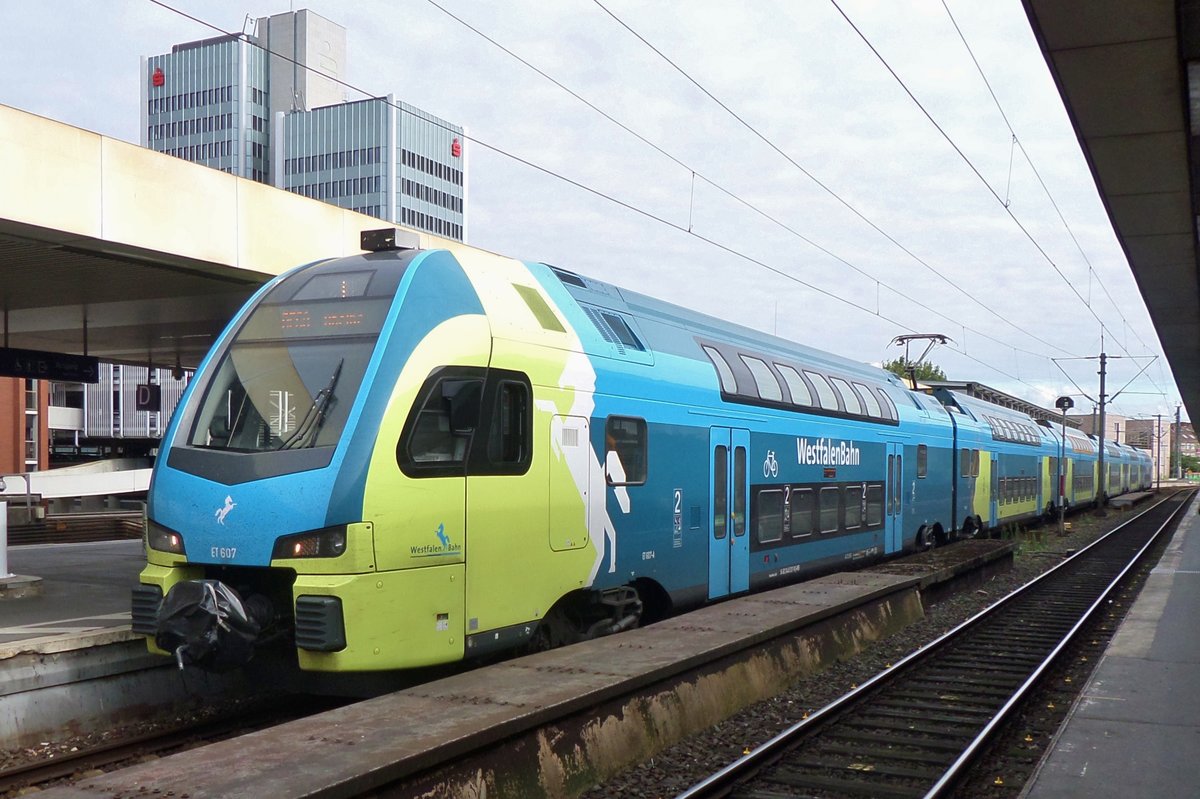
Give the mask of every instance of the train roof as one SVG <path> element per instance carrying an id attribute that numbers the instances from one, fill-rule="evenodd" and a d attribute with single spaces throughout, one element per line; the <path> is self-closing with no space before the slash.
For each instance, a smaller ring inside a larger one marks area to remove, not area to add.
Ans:
<path id="1" fill-rule="evenodd" d="M 660 328 L 646 327 L 647 346 L 658 352 L 696 357 L 695 337 L 700 336 L 771 356 L 793 359 L 851 376 L 905 388 L 898 377 L 884 369 L 694 311 L 675 304 L 549 265 L 545 265 L 562 283 L 574 299 L 584 307 L 593 306 L 630 314 L 641 321 L 661 324 L 689 333 L 683 339 Z"/>

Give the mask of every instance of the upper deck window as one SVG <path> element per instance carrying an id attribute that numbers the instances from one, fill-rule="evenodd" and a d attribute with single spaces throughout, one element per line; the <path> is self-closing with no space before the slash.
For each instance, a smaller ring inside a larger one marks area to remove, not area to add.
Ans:
<path id="1" fill-rule="evenodd" d="M 778 381 L 765 362 L 752 356 L 742 355 L 741 359 L 749 369 L 755 381 L 759 397 L 765 400 L 782 401 L 782 391 Z"/>
<path id="2" fill-rule="evenodd" d="M 737 394 L 737 384 L 731 368 L 724 358 L 722 354 L 712 347 L 704 345 L 703 349 L 712 362 L 718 373 L 722 391 L 728 394 Z"/>
<path id="3" fill-rule="evenodd" d="M 813 405 L 813 398 L 810 390 L 797 371 L 792 367 L 776 363 L 776 368 L 783 377 L 790 392 L 793 404 L 807 406 Z"/>
<path id="4" fill-rule="evenodd" d="M 843 405 L 848 412 L 853 414 L 862 415 L 865 413 L 862 403 L 847 381 L 838 377 L 831 376 L 830 379 L 836 392 L 840 395 Z"/>
<path id="5" fill-rule="evenodd" d="M 814 386 L 817 393 L 819 402 L 821 407 L 828 410 L 839 410 L 838 401 L 831 386 L 824 376 L 811 371 L 805 370 L 804 374 Z"/>

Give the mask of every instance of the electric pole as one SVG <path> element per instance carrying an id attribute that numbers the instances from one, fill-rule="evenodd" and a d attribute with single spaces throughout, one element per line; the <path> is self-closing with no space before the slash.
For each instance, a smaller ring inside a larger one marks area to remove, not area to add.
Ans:
<path id="1" fill-rule="evenodd" d="M 1180 417 L 1181 405 L 1177 405 L 1175 420 L 1175 438 L 1174 443 L 1175 479 L 1182 479 L 1182 465 L 1181 460 L 1182 450 L 1181 446 L 1182 438 L 1182 431 Z"/>
<path id="2" fill-rule="evenodd" d="M 1162 470 L 1161 458 L 1163 447 L 1163 441 L 1161 435 L 1161 422 L 1162 414 L 1156 414 L 1157 427 L 1157 431 L 1155 451 L 1156 475 L 1156 490 L 1161 490 L 1161 485 Z"/>
<path id="3" fill-rule="evenodd" d="M 1099 482 L 1098 501 L 1098 508 L 1102 510 L 1107 504 L 1107 484 L 1105 466 L 1105 433 L 1106 369 L 1107 355 L 1102 351 L 1099 356 L 1100 369 L 1099 374 L 1100 381 L 1098 411 L 1099 417 L 1098 478 Z"/>

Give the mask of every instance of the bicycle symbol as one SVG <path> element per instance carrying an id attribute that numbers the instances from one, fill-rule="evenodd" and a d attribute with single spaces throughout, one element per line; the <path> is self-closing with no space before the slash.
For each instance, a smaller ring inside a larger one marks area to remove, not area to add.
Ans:
<path id="1" fill-rule="evenodd" d="M 765 459 L 762 470 L 764 477 L 777 477 L 779 469 L 775 454 L 773 450 L 769 450 Z"/>

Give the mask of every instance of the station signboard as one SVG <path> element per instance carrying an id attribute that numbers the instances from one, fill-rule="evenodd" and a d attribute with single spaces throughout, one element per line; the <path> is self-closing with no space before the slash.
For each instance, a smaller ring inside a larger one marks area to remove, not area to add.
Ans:
<path id="1" fill-rule="evenodd" d="M 69 382 L 90 383 L 98 383 L 99 361 L 97 357 L 10 348 L 0 348 L 0 376 Z"/>

